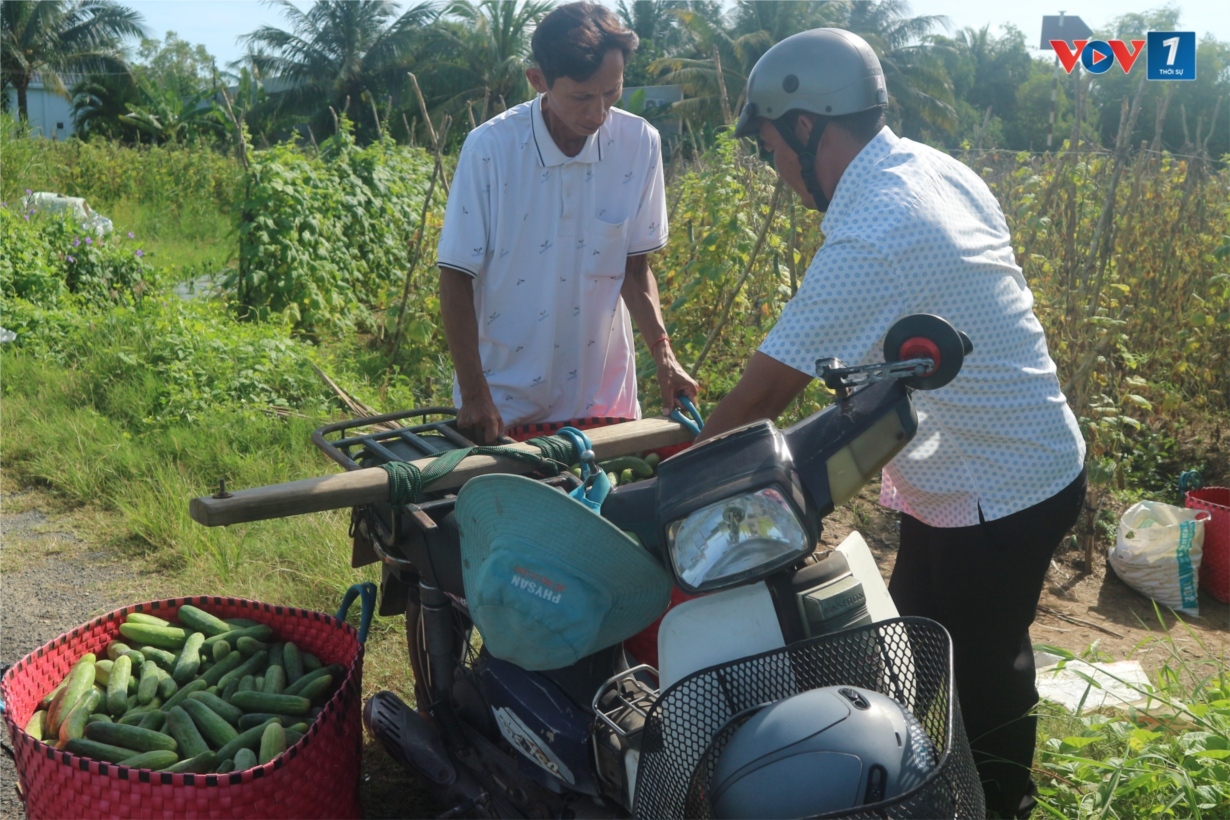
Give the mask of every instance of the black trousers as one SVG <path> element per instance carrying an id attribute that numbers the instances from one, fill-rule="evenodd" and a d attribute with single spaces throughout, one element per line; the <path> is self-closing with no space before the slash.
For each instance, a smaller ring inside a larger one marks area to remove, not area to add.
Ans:
<path id="1" fill-rule="evenodd" d="M 1005 817 L 1027 817 L 1034 806 L 1035 791 L 1030 775 L 1036 740 L 1036 719 L 1030 715 L 1038 700 L 1029 627 L 1033 622 L 1044 579 L 1054 551 L 1070 527 L 1076 522 L 1085 498 L 1086 478 L 1084 470 L 1065 490 L 1034 506 L 995 521 L 982 521 L 976 526 L 953 528 L 932 527 L 908 515 L 902 514 L 900 547 L 889 590 L 901 615 L 922 616 L 940 622 L 953 639 L 956 684 L 964 723 L 987 798 L 987 808 Z"/>

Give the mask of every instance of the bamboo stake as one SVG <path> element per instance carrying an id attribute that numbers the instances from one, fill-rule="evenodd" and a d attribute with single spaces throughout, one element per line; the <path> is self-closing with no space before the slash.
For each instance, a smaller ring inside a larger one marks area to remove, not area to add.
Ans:
<path id="1" fill-rule="evenodd" d="M 415 271 L 421 258 L 423 241 L 425 236 L 426 218 L 434 193 L 437 181 L 443 175 L 440 155 L 451 124 L 451 118 L 446 115 L 442 124 L 443 135 L 437 145 L 432 176 L 423 203 L 414 251 L 408 266 L 403 288 L 403 292 L 396 326 L 391 346 L 390 359 L 394 360 L 399 351 L 404 325 L 404 320 Z"/>
<path id="2" fill-rule="evenodd" d="M 785 187 L 784 181 L 779 177 L 770 204 L 768 213 L 762 225 L 745 268 L 728 297 L 719 316 L 719 320 L 708 336 L 695 362 L 689 372 L 694 378 L 712 346 L 727 322 L 735 300 L 752 271 L 758 255 L 763 245 L 775 215 L 781 195 Z"/>
<path id="3" fill-rule="evenodd" d="M 732 116 L 729 104 L 726 86 L 724 80 L 723 72 L 719 50 L 715 42 L 713 46 L 713 59 L 715 64 L 719 95 L 724 124 L 729 126 L 732 120 Z"/>

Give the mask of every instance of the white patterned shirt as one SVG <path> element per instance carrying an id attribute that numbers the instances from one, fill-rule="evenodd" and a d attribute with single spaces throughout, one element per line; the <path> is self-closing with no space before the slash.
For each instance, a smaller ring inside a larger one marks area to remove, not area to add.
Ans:
<path id="1" fill-rule="evenodd" d="M 590 137 L 576 157 L 565 156 L 548 133 L 541 112 L 541 97 L 506 111 L 472 131 L 466 139 L 452 183 L 438 249 L 438 263 L 473 275 L 481 362 L 494 401 L 506 426 L 601 416 L 640 419 L 632 330 L 628 312 L 620 295 L 627 257 L 658 250 L 667 243 L 667 212 L 658 132 L 642 118 L 613 108 L 598 133 Z M 454 401 L 460 406 L 460 391 L 454 379 Z"/>
<path id="2" fill-rule="evenodd" d="M 986 184 L 970 169 L 942 152 L 893 134 L 886 126 L 844 171 L 822 225 L 827 240 L 811 262 L 802 285 L 759 350 L 790 367 L 814 376 L 817 358 L 836 357 L 851 365 L 881 362 L 883 337 L 894 321 L 913 313 L 937 314 L 968 334 L 975 346 L 955 380 L 939 390 L 912 393 L 920 424 L 916 436 L 884 469 L 880 503 L 938 527 L 978 526 L 980 508 L 986 520 L 996 520 L 1044 501 L 1071 483 L 1082 469 L 1086 445 L 1060 387 L 1042 328 L 1033 311 L 1033 295 L 1016 263 L 1003 213 Z"/>

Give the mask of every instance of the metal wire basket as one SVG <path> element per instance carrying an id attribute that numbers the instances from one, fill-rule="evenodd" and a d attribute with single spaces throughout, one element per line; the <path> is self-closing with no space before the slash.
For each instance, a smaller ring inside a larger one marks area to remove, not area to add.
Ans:
<path id="1" fill-rule="evenodd" d="M 844 685 L 877 691 L 895 699 L 913 713 L 938 753 L 936 765 L 919 784 L 894 799 L 815 816 L 829 818 L 976 818 L 985 816 L 985 800 L 962 722 L 952 675 L 952 649 L 948 632 L 936 622 L 919 618 L 900 618 L 810 639 L 779 649 L 696 672 L 665 691 L 650 711 L 644 729 L 634 806 L 636 818 L 711 818 L 710 783 L 721 752 L 742 721 L 733 719 L 744 710 L 822 687 Z"/>

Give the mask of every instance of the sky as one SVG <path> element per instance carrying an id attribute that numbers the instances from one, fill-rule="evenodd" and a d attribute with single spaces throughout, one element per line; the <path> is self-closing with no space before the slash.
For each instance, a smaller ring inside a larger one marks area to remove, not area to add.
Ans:
<path id="1" fill-rule="evenodd" d="M 126 0 L 125 4 L 141 12 L 152 35 L 161 39 L 169 29 L 188 42 L 203 44 L 222 66 L 241 56 L 242 50 L 235 40 L 263 24 L 282 26 L 281 10 L 255 0 Z M 914 15 L 946 15 L 955 29 L 991 25 L 993 30 L 1010 23 L 1021 29 L 1031 47 L 1038 46 L 1042 16 L 1062 11 L 1079 16 L 1093 29 L 1108 25 L 1115 18 L 1126 13 L 1139 12 L 1166 5 L 1162 0 L 997 0 L 912 0 Z M 1195 30 L 1199 38 L 1209 31 L 1222 40 L 1230 41 L 1230 8 L 1224 0 L 1179 0 L 1176 4 L 1182 10 L 1181 30 Z M 305 9 L 311 5 L 307 0 L 295 0 L 296 5 Z M 603 0 L 604 4 L 614 6 L 614 0 Z"/>

